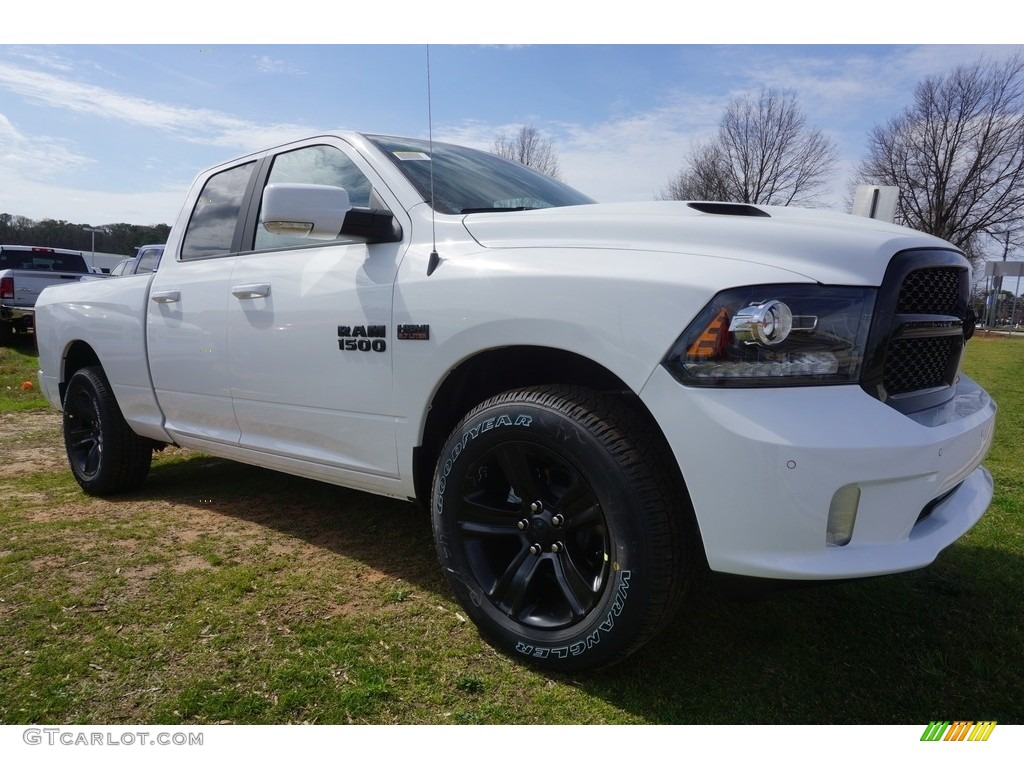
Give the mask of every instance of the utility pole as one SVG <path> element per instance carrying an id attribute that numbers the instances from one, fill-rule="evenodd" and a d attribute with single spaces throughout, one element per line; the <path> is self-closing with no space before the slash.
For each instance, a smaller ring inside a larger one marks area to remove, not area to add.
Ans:
<path id="1" fill-rule="evenodd" d="M 92 238 L 91 236 L 92 243 L 91 247 L 92 253 L 90 265 L 90 268 L 95 269 L 95 235 L 98 231 L 102 233 L 105 232 L 101 229 L 89 227 L 85 227 L 84 229 L 92 233 Z"/>

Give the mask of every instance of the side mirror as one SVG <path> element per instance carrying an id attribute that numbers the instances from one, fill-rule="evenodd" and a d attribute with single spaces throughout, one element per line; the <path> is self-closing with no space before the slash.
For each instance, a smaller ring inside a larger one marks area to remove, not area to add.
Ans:
<path id="1" fill-rule="evenodd" d="M 385 208 L 353 208 L 346 189 L 337 186 L 294 183 L 271 183 L 264 190 L 261 211 L 261 223 L 270 233 L 304 237 L 315 240 L 332 240 L 342 235 L 363 240 L 369 243 L 401 242 L 402 230 L 392 213 Z"/>
<path id="2" fill-rule="evenodd" d="M 347 212 L 352 208 L 347 191 L 340 187 L 324 185 L 289 183 L 271 183 L 264 188 L 261 210 L 261 223 L 270 233 L 305 237 L 315 240 L 331 240 L 336 238 L 341 230 Z"/>

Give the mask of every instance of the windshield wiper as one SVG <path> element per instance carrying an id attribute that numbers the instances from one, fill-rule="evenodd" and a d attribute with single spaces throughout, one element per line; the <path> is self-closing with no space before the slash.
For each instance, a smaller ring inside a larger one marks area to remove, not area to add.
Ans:
<path id="1" fill-rule="evenodd" d="M 533 210 L 537 210 L 537 207 L 525 206 L 519 207 L 490 207 L 464 208 L 459 212 L 462 214 L 483 213 L 490 212 L 511 212 Z"/>

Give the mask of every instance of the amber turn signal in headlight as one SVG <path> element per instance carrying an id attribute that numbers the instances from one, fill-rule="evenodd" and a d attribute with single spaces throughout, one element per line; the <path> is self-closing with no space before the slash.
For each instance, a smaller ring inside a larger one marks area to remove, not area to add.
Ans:
<path id="1" fill-rule="evenodd" d="M 875 289 L 810 285 L 768 285 L 732 289 L 718 294 L 693 321 L 666 356 L 664 364 L 681 383 L 700 386 L 767 386 L 846 383 L 856 381 L 860 373 L 875 294 Z"/>

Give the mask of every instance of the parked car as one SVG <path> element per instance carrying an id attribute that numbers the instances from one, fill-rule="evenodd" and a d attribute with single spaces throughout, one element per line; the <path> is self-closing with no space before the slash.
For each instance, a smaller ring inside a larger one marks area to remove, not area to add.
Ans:
<path id="1" fill-rule="evenodd" d="M 128 267 L 133 263 L 134 259 L 128 258 L 130 259 L 124 259 L 120 261 L 110 270 L 109 275 L 115 277 L 123 275 Z"/>

